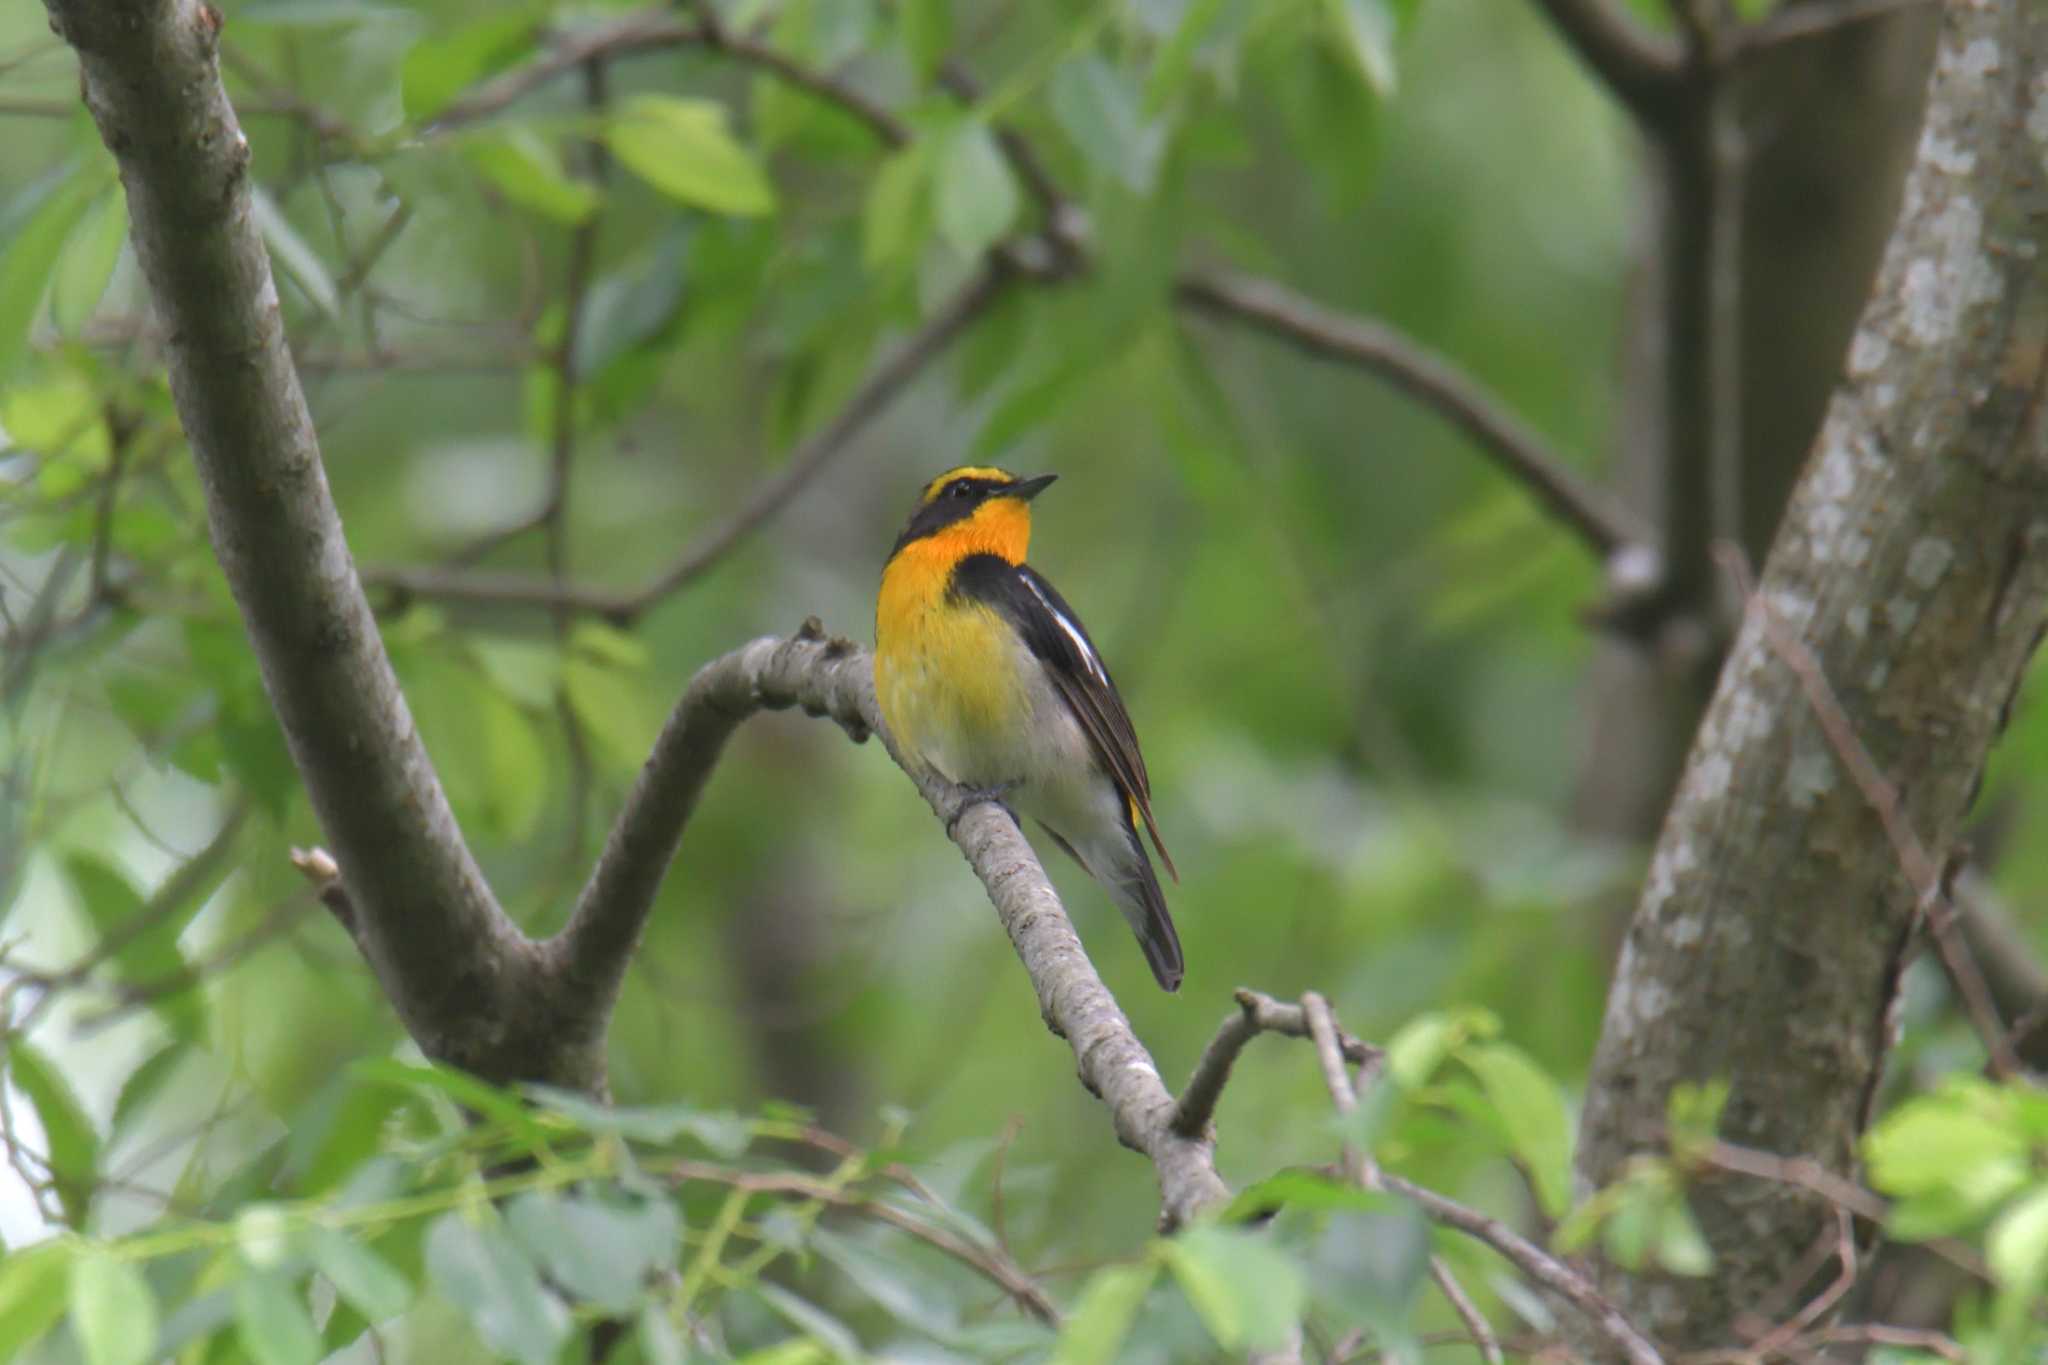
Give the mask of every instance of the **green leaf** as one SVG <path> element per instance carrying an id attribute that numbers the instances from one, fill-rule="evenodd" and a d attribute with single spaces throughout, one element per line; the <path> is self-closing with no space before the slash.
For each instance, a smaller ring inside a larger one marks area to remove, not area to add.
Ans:
<path id="1" fill-rule="evenodd" d="M 1067 1317 L 1051 1358 L 1051 1365 L 1112 1365 L 1118 1358 L 1138 1311 L 1157 1276 L 1158 1264 L 1149 1260 L 1139 1265 L 1112 1265 L 1093 1274 L 1072 1313 Z"/>
<path id="2" fill-rule="evenodd" d="M 1367 1212 L 1386 1212 L 1398 1203 L 1386 1195 L 1365 1190 L 1356 1184 L 1314 1172 L 1299 1169 L 1282 1171 L 1245 1188 L 1235 1197 L 1222 1216 L 1222 1221 L 1235 1222 L 1265 1216 L 1282 1207 L 1319 1211 L 1348 1210 Z"/>
<path id="3" fill-rule="evenodd" d="M 1560 1089 L 1526 1053 L 1508 1043 L 1467 1046 L 1459 1057 L 1478 1077 L 1487 1098 L 1503 1125 L 1513 1150 L 1530 1172 L 1540 1203 L 1549 1217 L 1558 1218 L 1570 1207 L 1572 1146 L 1570 1119 Z"/>
<path id="4" fill-rule="evenodd" d="M 532 12 L 495 13 L 454 31 L 418 42 L 406 56 L 401 69 L 401 88 L 408 117 L 423 122 L 439 114 L 470 86 L 489 75 L 515 64 L 534 49 L 540 27 Z"/>
<path id="5" fill-rule="evenodd" d="M 1730 1091 L 1728 1080 L 1721 1079 L 1695 1085 L 1681 1082 L 1674 1086 L 1667 1101 L 1667 1124 L 1670 1146 L 1674 1156 L 1684 1161 L 1688 1152 L 1711 1146 L 1717 1140 L 1720 1122 Z"/>
<path id="6" fill-rule="evenodd" d="M 74 1227 L 83 1228 L 95 1185 L 99 1141 L 93 1125 L 62 1075 L 28 1042 L 17 1037 L 8 1044 L 8 1068 L 15 1085 L 32 1104 L 42 1125 L 52 1176 L 68 1222 Z"/>
<path id="7" fill-rule="evenodd" d="M 321 312 L 333 317 L 339 306 L 338 288 L 325 264 L 297 232 L 278 206 L 260 186 L 251 186 L 252 214 L 269 250 L 271 258 Z"/>
<path id="8" fill-rule="evenodd" d="M 327 1278 L 339 1295 L 358 1310 L 370 1323 L 385 1321 L 405 1311 L 414 1296 L 411 1282 L 375 1251 L 353 1237 L 333 1229 L 315 1224 L 302 1226 L 298 1231 L 300 1246 L 318 1272 Z"/>
<path id="9" fill-rule="evenodd" d="M 922 244 L 925 221 L 930 211 L 930 157 L 926 143 L 919 141 L 896 152 L 883 162 L 869 187 L 863 210 L 863 262 L 871 272 L 906 265 L 914 261 Z"/>
<path id="10" fill-rule="evenodd" d="M 1166 128 L 1146 121 L 1140 96 L 1121 71 L 1093 53 L 1085 53 L 1061 65 L 1051 77 L 1048 96 L 1054 119 L 1094 170 L 1114 178 L 1135 193 L 1148 194 L 1154 187 L 1166 141 Z"/>
<path id="11" fill-rule="evenodd" d="M 324 1353 L 319 1335 L 315 1330 L 297 1288 L 289 1278 L 279 1273 L 255 1273 L 240 1278 L 234 1286 L 234 1305 L 237 1335 L 249 1357 L 260 1365 L 313 1365 Z"/>
<path id="12" fill-rule="evenodd" d="M 1964 1195 L 1983 1209 L 2010 1193 L 2026 1180 L 2028 1160 L 2027 1141 L 1995 1092 L 1980 1082 L 1957 1081 L 1934 1093 L 1908 1101 L 1877 1125 L 1862 1143 L 1873 1186 L 1888 1195 L 1905 1196 L 1941 1191 Z"/>
<path id="13" fill-rule="evenodd" d="M 567 174 L 555 146 L 528 127 L 514 126 L 467 139 L 460 145 L 463 158 L 510 201 L 560 223 L 574 224 L 586 221 L 602 201 L 602 193 L 595 185 Z"/>
<path id="14" fill-rule="evenodd" d="M 10 372 L 27 349 L 30 334 L 58 260 L 78 224 L 111 177 L 111 160 L 97 157 L 78 168 L 51 189 L 0 250 L 0 376 Z"/>
<path id="15" fill-rule="evenodd" d="M 548 1191 L 535 1191 L 515 1199 L 505 1213 L 513 1235 L 547 1275 L 579 1302 L 589 1302 L 621 1317 L 634 1312 L 642 1301 L 649 1276 L 672 1262 L 681 1231 L 674 1206 L 658 1198 L 611 1204 L 597 1197 L 565 1198 Z"/>
<path id="16" fill-rule="evenodd" d="M 65 336 L 74 337 L 99 306 L 127 238 L 129 224 L 125 194 L 117 189 L 99 195 L 67 240 L 51 282 L 49 305 L 52 324 Z"/>
<path id="17" fill-rule="evenodd" d="M 1145 104 L 1149 111 L 1158 112 L 1174 101 L 1185 87 L 1192 72 L 1195 57 L 1225 9 L 1224 0 L 1189 0 L 1173 33 L 1156 57 L 1147 86 Z"/>
<path id="18" fill-rule="evenodd" d="M 81 1244 L 69 1238 L 60 1237 L 7 1253 L 0 1261 L 0 1360 L 17 1360 L 63 1316 L 67 1301 L 66 1287 Z"/>
<path id="19" fill-rule="evenodd" d="M 704 1111 L 681 1103 L 657 1106 L 603 1106 L 573 1092 L 540 1085 L 527 1085 L 521 1090 L 538 1104 L 556 1112 L 587 1133 L 610 1134 L 660 1146 L 687 1134 L 720 1158 L 731 1158 L 745 1151 L 752 1138 L 752 1125 L 743 1117 L 724 1111 Z"/>
<path id="20" fill-rule="evenodd" d="M 1403 1025 L 1386 1045 L 1388 1073 L 1403 1087 L 1413 1091 L 1427 1083 L 1447 1059 L 1470 1039 L 1487 1039 L 1499 1033 L 1499 1021 L 1488 1010 L 1467 1008 L 1425 1013 Z"/>
<path id="21" fill-rule="evenodd" d="M 1397 79 L 1394 50 L 1398 29 L 1397 20 L 1388 0 L 1326 0 L 1330 18 L 1369 87 L 1381 99 L 1389 98 L 1396 92 Z"/>
<path id="22" fill-rule="evenodd" d="M 644 670 L 649 666 L 650 658 L 646 644 L 629 632 L 603 623 L 586 621 L 578 624 L 570 634 L 570 648 L 578 654 L 621 668 Z"/>
<path id="23" fill-rule="evenodd" d="M 689 1358 L 681 1335 L 660 1303 L 648 1303 L 639 1313 L 637 1323 L 636 1337 L 645 1365 L 684 1365 Z"/>
<path id="24" fill-rule="evenodd" d="M 547 1132 L 518 1097 L 452 1067 L 410 1065 L 391 1058 L 371 1058 L 353 1063 L 352 1072 L 361 1080 L 395 1085 L 425 1093 L 441 1093 L 460 1106 L 501 1126 L 526 1153 L 544 1152 L 550 1143 Z"/>
<path id="25" fill-rule="evenodd" d="M 958 1315 L 953 1306 L 932 1295 L 926 1282 L 912 1280 L 881 1245 L 850 1239 L 820 1228 L 812 1233 L 809 1245 L 844 1275 L 866 1300 L 880 1307 L 905 1326 L 945 1342 L 958 1326 Z"/>
<path id="26" fill-rule="evenodd" d="M 572 1328 L 569 1313 L 553 1292 L 544 1287 L 533 1264 L 499 1228 L 472 1224 L 461 1214 L 453 1211 L 438 1218 L 425 1236 L 425 1258 L 428 1274 L 440 1294 L 464 1311 L 485 1344 L 525 1365 L 550 1365 Z"/>
<path id="27" fill-rule="evenodd" d="M 150 1286 L 136 1267 L 98 1248 L 82 1253 L 71 1268 L 69 1305 L 72 1328 L 86 1365 L 144 1365 L 154 1357 L 158 1327 L 158 1306 Z"/>
<path id="28" fill-rule="evenodd" d="M 604 139 L 620 161 L 654 188 L 676 200 L 714 212 L 737 216 L 758 216 L 773 213 L 776 203 L 773 186 L 753 156 L 734 139 L 726 126 L 726 107 L 714 101 L 641 93 L 630 98 L 606 126 Z"/>
<path id="29" fill-rule="evenodd" d="M 1021 202 L 1012 172 L 988 126 L 977 120 L 966 120 L 951 131 L 940 150 L 936 173 L 936 222 L 941 236 L 964 256 L 975 258 L 1002 237 L 1016 217 Z"/>
<path id="30" fill-rule="evenodd" d="M 102 938 L 121 934 L 126 940 L 112 958 L 114 973 L 135 986 L 161 981 L 185 970 L 187 962 L 176 940 L 230 868 L 225 860 L 172 904 L 146 904 L 121 873 L 91 853 L 68 854 L 62 865 L 75 893 Z M 205 997 L 197 990 L 180 990 L 155 998 L 151 1008 L 180 1042 L 199 1042 L 206 1032 Z M 144 914 L 154 917 L 154 922 L 138 933 L 134 929 Z"/>
<path id="31" fill-rule="evenodd" d="M 572 656 L 564 661 L 563 686 L 574 714 L 596 740 L 600 754 L 615 768 L 623 772 L 636 771 L 644 760 L 659 729 L 660 721 L 653 713 L 645 681 L 641 676 Z"/>
<path id="32" fill-rule="evenodd" d="M 833 1353 L 834 1359 L 858 1361 L 864 1357 L 858 1338 L 843 1322 L 810 1302 L 776 1285 L 763 1281 L 750 1285 L 750 1291 L 779 1316 Z"/>
<path id="33" fill-rule="evenodd" d="M 952 47 L 954 30 L 951 0 L 903 0 L 900 9 L 904 41 L 913 71 L 920 82 L 928 82 Z"/>
<path id="34" fill-rule="evenodd" d="M 1706 1276 L 1714 1266 L 1714 1255 L 1687 1203 L 1681 1190 L 1674 1188 L 1658 1215 L 1655 1249 L 1657 1264 L 1670 1274 L 1692 1277 Z"/>
<path id="35" fill-rule="evenodd" d="M 1199 1224 L 1164 1244 L 1162 1251 L 1189 1301 L 1216 1341 L 1227 1350 L 1277 1348 L 1288 1342 L 1298 1326 L 1308 1290 L 1300 1267 L 1264 1233 Z"/>
<path id="36" fill-rule="evenodd" d="M 2048 1183 L 2039 1183 L 2011 1204 L 1991 1226 L 1986 1239 L 1986 1259 L 1994 1277 L 2008 1293 L 2033 1294 L 2048 1278 Z"/>
<path id="37" fill-rule="evenodd" d="M 678 316 L 684 294 L 684 272 L 690 238 L 680 227 L 663 234 L 652 247 L 594 282 L 586 297 L 575 342 L 577 373 L 595 378 L 615 360 L 659 340 Z M 645 647 L 633 636 L 614 631 L 632 644 L 645 662 Z"/>
<path id="38" fill-rule="evenodd" d="M 485 683 L 485 678 L 438 655 L 407 670 L 409 677 L 429 680 L 425 686 L 408 688 L 415 718 L 430 751 L 437 756 L 451 802 L 465 822 L 501 838 L 516 841 L 530 834 L 544 810 L 549 793 L 548 757 L 535 719 Z"/>

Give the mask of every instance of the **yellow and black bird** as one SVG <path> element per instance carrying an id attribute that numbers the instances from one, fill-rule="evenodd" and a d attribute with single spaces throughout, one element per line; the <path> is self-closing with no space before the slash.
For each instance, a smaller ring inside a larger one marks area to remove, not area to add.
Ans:
<path id="1" fill-rule="evenodd" d="M 926 485 L 885 566 L 878 597 L 874 673 L 881 713 L 902 751 L 954 782 L 993 795 L 1034 819 L 1112 895 L 1129 923 L 1160 986 L 1172 992 L 1184 977 L 1182 948 L 1137 825 L 1141 820 L 1169 873 L 1177 877 L 1151 812 L 1149 780 L 1132 723 L 1106 667 L 1074 612 L 1048 582 L 1024 562 L 1031 530 L 1030 502 L 1057 476 L 1022 478 L 995 467 L 951 469 Z"/>

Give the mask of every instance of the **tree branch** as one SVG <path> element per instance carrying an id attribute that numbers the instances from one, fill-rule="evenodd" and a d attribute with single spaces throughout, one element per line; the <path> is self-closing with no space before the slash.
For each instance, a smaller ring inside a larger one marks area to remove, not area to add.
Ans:
<path id="1" fill-rule="evenodd" d="M 1245 1045 L 1261 1032 L 1301 1038 L 1310 1037 L 1310 1026 L 1302 1005 L 1282 1003 L 1254 990 L 1239 988 L 1234 995 L 1239 1010 L 1225 1018 L 1197 1064 L 1178 1101 L 1169 1126 L 1182 1137 L 1194 1137 L 1206 1132 L 1235 1062 Z M 1359 1067 L 1378 1062 L 1380 1050 L 1344 1033 L 1338 1039 L 1344 1059 Z"/>
<path id="2" fill-rule="evenodd" d="M 315 811 L 332 842 L 359 917 L 366 953 L 410 1031 L 429 1055 L 491 1075 L 499 1036 L 531 962 L 525 939 L 499 909 L 463 839 L 404 703 L 357 579 L 322 469 L 312 423 L 287 349 L 268 260 L 252 215 L 248 179 L 249 147 L 222 88 L 216 58 L 220 13 L 198 0 L 111 7 L 78 0 L 47 0 L 52 24 L 79 53 L 87 105 L 122 171 L 136 251 L 164 327 L 172 389 L 204 486 L 214 549 L 239 605 L 268 691 Z"/>
<path id="3" fill-rule="evenodd" d="M 834 720 L 856 738 L 874 732 L 911 778 L 979 876 L 1038 994 L 1046 1024 L 1072 1047 L 1082 1081 L 1108 1107 L 1119 1141 L 1151 1160 L 1159 1180 L 1165 1225 L 1174 1227 L 1228 1199 L 1230 1193 L 1214 1167 L 1212 1138 L 1185 1136 L 1173 1129 L 1174 1102 L 1153 1061 L 1094 968 L 1031 847 L 1005 810 L 904 761 L 881 727 L 868 654 L 848 640 L 828 639 L 814 620 L 791 639 L 761 638 L 701 669 L 675 710 L 620 815 L 572 920 L 545 948 L 552 971 L 572 995 L 593 1000 L 592 1019 L 601 1025 L 681 831 L 730 733 L 757 710 L 796 707 Z"/>
<path id="4" fill-rule="evenodd" d="M 1307 352 L 1374 372 L 1454 424 L 1507 474 L 1525 487 L 1552 518 L 1568 528 L 1605 560 L 1629 545 L 1652 545 L 1651 537 L 1603 492 L 1582 478 L 1532 429 L 1504 409 L 1470 377 L 1395 330 L 1370 321 L 1336 313 L 1273 282 L 1240 276 L 1194 273 L 1183 277 L 1176 292 L 1181 303 L 1218 318 L 1250 324 Z"/>
<path id="5" fill-rule="evenodd" d="M 1681 54 L 1672 40 L 1644 29 L 1614 0 L 1538 0 L 1539 6 L 1581 60 L 1638 120 L 1654 128 L 1668 119 L 1679 101 L 1683 68 Z"/>
<path id="6" fill-rule="evenodd" d="M 621 591 L 558 583 L 533 575 L 460 570 L 429 566 L 368 570 L 364 581 L 405 599 L 417 597 L 484 605 L 525 606 L 597 615 L 626 624 L 709 570 L 755 529 L 782 510 L 836 456 L 1020 277 L 992 258 L 934 314 L 884 358 L 826 425 L 801 442 L 782 469 L 768 480 L 728 519 L 704 534 L 641 588 Z"/>

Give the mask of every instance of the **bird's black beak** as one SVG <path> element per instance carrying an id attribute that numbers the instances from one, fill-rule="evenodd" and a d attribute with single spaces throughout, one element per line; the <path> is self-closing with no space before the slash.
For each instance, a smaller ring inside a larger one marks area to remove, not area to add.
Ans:
<path id="1" fill-rule="evenodd" d="M 1046 474 L 1017 481 L 1006 490 L 1008 496 L 1028 502 L 1050 485 L 1059 477 L 1055 474 Z"/>

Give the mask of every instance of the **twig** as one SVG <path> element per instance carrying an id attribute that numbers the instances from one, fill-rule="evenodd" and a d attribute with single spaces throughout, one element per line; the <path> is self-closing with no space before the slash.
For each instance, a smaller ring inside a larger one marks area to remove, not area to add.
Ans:
<path id="1" fill-rule="evenodd" d="M 1723 544 L 1716 552 L 1749 610 L 1756 612 L 1768 645 L 1794 674 L 1833 753 L 1879 820 L 1899 866 L 1914 894 L 1945 966 L 1987 1050 L 1989 1068 L 1995 1077 L 2006 1080 L 2021 1071 L 2010 1037 L 1971 954 L 1955 927 L 1956 915 L 1947 890 L 1949 871 L 1937 866 L 1902 812 L 1898 793 L 1858 737 L 1815 656 L 1763 598 L 1754 592 L 1749 570 L 1738 548 Z"/>
<path id="2" fill-rule="evenodd" d="M 1680 96 L 1681 55 L 1670 41 L 1641 27 L 1622 7 L 1611 0 L 1538 0 L 1538 5 L 1585 64 L 1629 111 L 1648 126 L 1659 126 L 1669 118 Z"/>
<path id="3" fill-rule="evenodd" d="M 1760 1336 L 1751 1347 L 1751 1358 L 1760 1363 L 1802 1336 L 1818 1319 L 1831 1310 L 1855 1285 L 1858 1273 L 1858 1259 L 1855 1243 L 1853 1221 L 1849 1211 L 1836 1207 L 1836 1235 L 1832 1246 L 1824 1255 L 1820 1264 L 1831 1258 L 1838 1262 L 1838 1273 L 1828 1286 L 1807 1303 L 1790 1319 Z"/>
<path id="4" fill-rule="evenodd" d="M 1340 1116 L 1347 1116 L 1358 1110 L 1359 1096 L 1347 1071 L 1334 1014 L 1326 999 L 1317 992 L 1304 992 L 1300 1006 L 1329 1094 Z M 1380 1188 L 1378 1166 L 1371 1153 L 1358 1145 L 1346 1141 L 1341 1151 L 1346 1178 L 1368 1190 Z"/>
<path id="5" fill-rule="evenodd" d="M 1584 1275 L 1524 1238 L 1503 1223 L 1392 1173 L 1382 1172 L 1384 1189 L 1415 1202 L 1429 1219 L 1479 1240 L 1505 1257 L 1533 1280 L 1571 1304 L 1633 1365 L 1661 1365 L 1661 1354 Z"/>
<path id="6" fill-rule="evenodd" d="M 525 65 L 514 67 L 480 84 L 445 108 L 424 130 L 429 135 L 440 134 L 495 114 L 558 76 L 593 60 L 667 48 L 691 42 L 701 36 L 698 24 L 678 18 L 666 8 L 652 8 L 622 18 L 555 35 L 540 56 Z"/>
<path id="7" fill-rule="evenodd" d="M 1200 1059 L 1183 1090 L 1169 1123 L 1173 1132 L 1189 1139 L 1206 1131 L 1238 1055 L 1251 1039 L 1264 1031 L 1295 1037 L 1309 1037 L 1307 1021 L 1301 1006 L 1281 1003 L 1256 991 L 1242 988 L 1235 992 L 1238 1010 L 1225 1018 Z M 1345 1059 L 1356 1065 L 1370 1065 L 1379 1055 L 1378 1050 L 1348 1035 L 1342 1035 L 1341 1045 Z"/>
<path id="8" fill-rule="evenodd" d="M 978 272 L 933 316 L 889 353 L 826 425 L 801 443 L 780 472 L 768 480 L 727 520 L 700 538 L 643 587 L 623 592 L 550 582 L 527 575 L 477 573 L 426 567 L 366 571 L 364 582 L 396 593 L 402 600 L 415 597 L 488 605 L 527 606 L 594 614 L 626 624 L 713 567 L 749 534 L 783 508 L 932 362 L 996 301 L 1017 275 L 991 264 Z"/>
<path id="9" fill-rule="evenodd" d="M 1787 1157 L 1740 1146 L 1718 1139 L 1690 1153 L 1693 1159 L 1714 1168 L 1807 1190 L 1842 1210 L 1880 1225 L 1890 1213 L 1889 1201 L 1855 1182 L 1842 1177 L 1809 1157 Z M 1981 1257 L 1960 1241 L 1936 1237 L 1920 1244 L 1978 1279 L 1989 1280 L 1989 1271 Z"/>
<path id="10" fill-rule="evenodd" d="M 1057 1308 L 1023 1269 L 999 1249 L 980 1248 L 941 1228 L 927 1224 L 891 1204 L 815 1179 L 790 1173 L 745 1171 L 691 1160 L 677 1160 L 665 1168 L 673 1178 L 720 1184 L 743 1192 L 791 1195 L 886 1222 L 965 1264 L 998 1285 L 1031 1316 L 1048 1325 L 1057 1327 L 1062 1320 Z"/>
<path id="11" fill-rule="evenodd" d="M 1183 277 L 1176 291 L 1181 302 L 1216 317 L 1248 323 L 1313 354 L 1363 368 L 1378 375 L 1452 422 L 1507 474 L 1526 488 L 1544 510 L 1604 559 L 1627 546 L 1651 544 L 1651 538 L 1603 492 L 1574 472 L 1541 436 L 1504 409 L 1481 386 L 1449 362 L 1396 331 L 1373 322 L 1336 313 L 1273 282 L 1241 276 L 1196 274 Z"/>
<path id="12" fill-rule="evenodd" d="M 1487 1320 L 1463 1289 L 1441 1255 L 1431 1255 L 1430 1270 L 1432 1279 L 1467 1330 L 1486 1365 L 1504 1365 L 1505 1358 L 1500 1344 Z"/>

